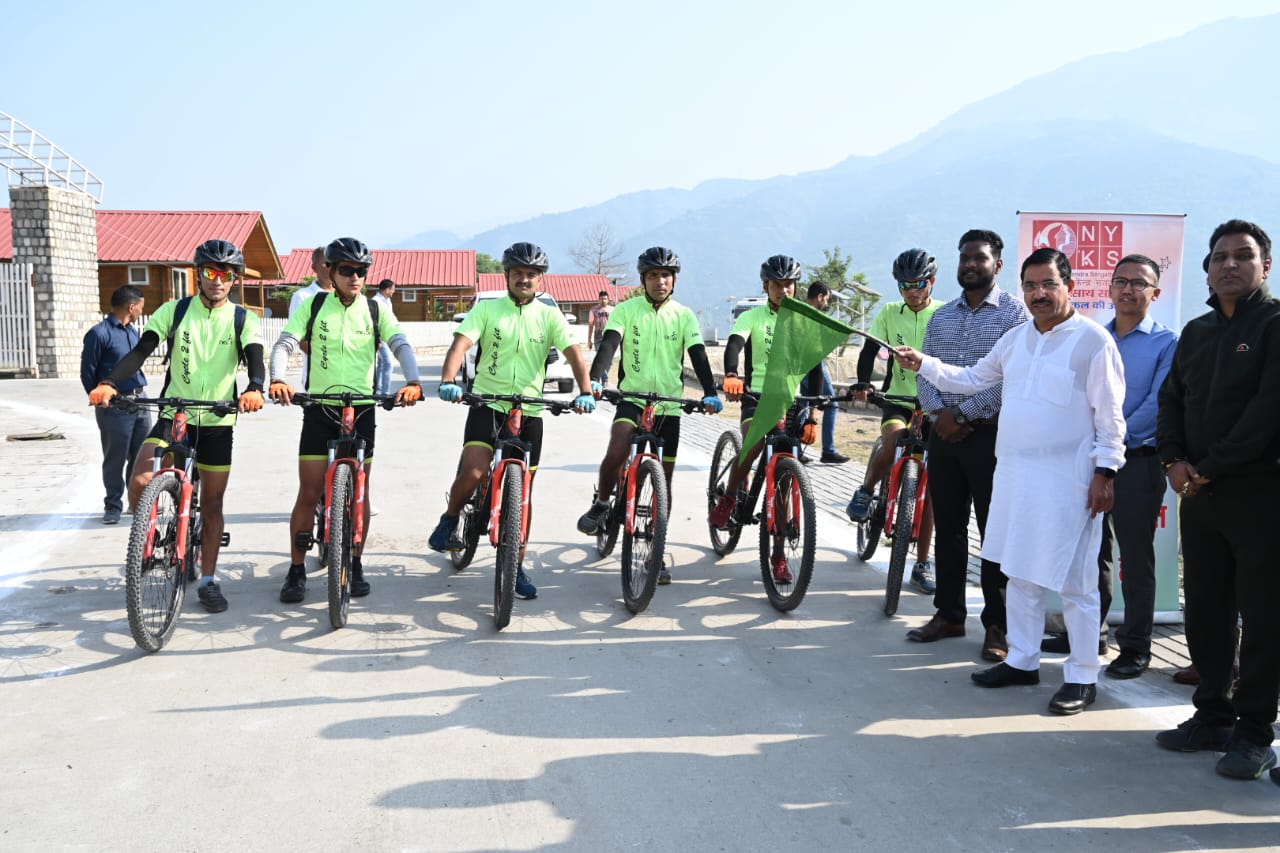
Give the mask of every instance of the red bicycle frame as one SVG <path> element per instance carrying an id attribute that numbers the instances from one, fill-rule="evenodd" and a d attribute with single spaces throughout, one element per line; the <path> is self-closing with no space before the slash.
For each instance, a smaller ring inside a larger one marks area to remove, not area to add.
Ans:
<path id="1" fill-rule="evenodd" d="M 928 472 L 923 454 L 905 454 L 900 452 L 891 470 L 888 492 L 884 530 L 886 535 L 892 536 L 894 530 L 897 505 L 897 499 L 903 467 L 907 458 L 916 458 L 920 463 L 920 474 L 917 485 L 916 504 L 912 528 L 912 539 L 918 539 L 920 533 L 927 497 Z M 913 413 L 908 435 L 914 440 L 921 435 L 924 413 L 918 406 Z"/>
<path id="2" fill-rule="evenodd" d="M 530 504 L 532 473 L 523 459 L 499 458 L 495 463 L 490 475 L 489 492 L 489 532 L 491 545 L 497 547 L 499 543 L 501 509 L 503 501 L 502 491 L 505 478 L 505 468 L 510 465 L 517 465 L 521 470 L 522 493 L 521 500 L 521 528 L 520 545 L 522 549 L 527 542 L 530 522 Z M 522 427 L 523 415 L 521 407 L 513 407 L 508 413 L 505 421 L 507 430 L 510 435 L 519 436 Z"/>
<path id="3" fill-rule="evenodd" d="M 354 471 L 355 493 L 353 520 L 352 543 L 353 547 L 362 544 L 364 529 L 363 507 L 365 502 L 366 476 L 363 461 L 363 449 L 357 451 L 356 457 L 330 458 L 326 472 L 325 489 L 325 503 L 326 507 L 325 526 L 323 539 L 326 545 L 330 545 L 331 515 L 334 511 L 332 496 L 334 477 L 339 466 L 344 465 L 352 467 Z M 342 438 L 355 437 L 355 406 L 348 405 L 343 407 L 341 418 Z M 331 449 L 331 457 L 336 453 Z"/>
<path id="4" fill-rule="evenodd" d="M 623 473 L 623 478 L 625 490 L 625 524 L 627 533 L 631 535 L 635 534 L 637 472 L 641 461 L 646 458 L 655 458 L 661 466 L 661 458 L 654 452 L 648 450 L 638 453 L 634 453 Z M 641 415 L 640 429 L 644 432 L 654 434 L 656 415 L 656 403 L 650 402 L 645 405 Z"/>
<path id="5" fill-rule="evenodd" d="M 153 476 L 163 473 L 173 473 L 181 483 L 178 525 L 175 547 L 178 553 L 177 560 L 181 572 L 186 572 L 188 568 L 186 564 L 187 552 L 186 544 L 191 521 L 190 511 L 194 486 L 190 479 L 186 469 L 173 466 L 160 468 L 162 456 L 156 456 L 153 465 Z M 174 413 L 170 435 L 171 444 L 186 442 L 188 422 L 186 412 L 179 411 Z M 155 529 L 158 520 L 157 505 L 153 502 L 148 520 L 149 530 L 144 551 L 144 559 L 150 559 L 154 557 Z"/>

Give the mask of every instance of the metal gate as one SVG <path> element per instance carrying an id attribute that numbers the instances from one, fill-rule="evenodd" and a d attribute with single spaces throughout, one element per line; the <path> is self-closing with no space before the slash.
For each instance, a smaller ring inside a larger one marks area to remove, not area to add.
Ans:
<path id="1" fill-rule="evenodd" d="M 35 323 L 35 302 L 31 266 L 26 264 L 0 263 L 0 373 L 37 377 Z"/>

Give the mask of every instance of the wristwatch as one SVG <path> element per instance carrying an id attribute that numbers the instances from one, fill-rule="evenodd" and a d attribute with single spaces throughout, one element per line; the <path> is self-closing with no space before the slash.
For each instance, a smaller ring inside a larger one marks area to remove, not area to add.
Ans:
<path id="1" fill-rule="evenodd" d="M 957 408 L 955 411 L 954 420 L 957 425 L 964 426 L 969 423 L 969 419 Z"/>
<path id="2" fill-rule="evenodd" d="M 1115 469 L 1099 466 L 1094 469 L 1095 475 L 1101 475 L 1108 479 L 1114 479 L 1118 473 Z"/>

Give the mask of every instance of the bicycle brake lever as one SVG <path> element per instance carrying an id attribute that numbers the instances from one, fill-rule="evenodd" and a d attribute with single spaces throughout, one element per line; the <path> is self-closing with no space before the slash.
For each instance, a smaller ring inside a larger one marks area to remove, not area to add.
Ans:
<path id="1" fill-rule="evenodd" d="M 233 410 L 232 408 L 222 405 L 211 406 L 211 412 L 218 417 L 224 417 L 231 414 Z"/>
<path id="2" fill-rule="evenodd" d="M 382 400 L 379 405 L 386 410 L 389 411 L 393 410 L 395 408 L 396 404 L 394 397 Z"/>

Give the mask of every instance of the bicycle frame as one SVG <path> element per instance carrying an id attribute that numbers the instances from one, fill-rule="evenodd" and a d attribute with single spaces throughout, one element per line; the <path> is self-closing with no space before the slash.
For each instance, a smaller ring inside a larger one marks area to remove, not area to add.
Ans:
<path id="1" fill-rule="evenodd" d="M 920 463 L 920 474 L 916 492 L 916 507 L 912 525 L 912 536 L 913 540 L 919 537 L 927 499 L 927 451 L 922 432 L 924 413 L 917 403 L 914 409 L 911 422 L 905 434 L 898 439 L 895 448 L 895 459 L 890 473 L 884 529 L 885 536 L 892 536 L 895 524 L 898 495 L 903 468 L 907 458 L 916 458 Z"/>
<path id="2" fill-rule="evenodd" d="M 363 508 L 365 501 L 366 475 L 364 467 L 364 440 L 355 433 L 355 407 L 347 403 L 343 408 L 341 418 L 342 435 L 328 443 L 328 459 L 325 481 L 325 527 L 323 539 L 326 545 L 330 544 L 333 503 L 332 498 L 333 482 L 338 466 L 352 466 L 355 485 L 352 540 L 353 547 L 363 544 L 364 526 Z M 337 457 L 337 448 L 345 443 L 355 447 L 355 456 Z"/>
<path id="3" fill-rule="evenodd" d="M 663 445 L 661 438 L 655 431 L 656 417 L 656 403 L 651 401 L 646 404 L 642 412 L 637 431 L 632 437 L 631 452 L 622 475 L 619 491 L 625 495 L 625 526 L 628 534 L 635 535 L 637 473 L 643 458 L 654 458 L 661 466 Z M 653 450 L 642 450 L 647 444 Z"/>
<path id="4" fill-rule="evenodd" d="M 179 410 L 174 413 L 169 444 L 156 446 L 152 470 L 153 477 L 162 473 L 173 473 L 181 484 L 176 547 L 179 571 L 187 572 L 187 541 L 190 529 L 192 500 L 194 489 L 193 475 L 196 458 L 188 439 L 188 423 L 185 411 Z M 144 551 L 144 557 L 150 559 L 154 556 L 155 528 L 157 522 L 156 507 L 152 505 L 149 519 L 149 534 Z M 175 463 L 181 458 L 182 466 L 174 464 L 163 468 L 163 458 L 172 454 Z"/>
<path id="5" fill-rule="evenodd" d="M 522 485 L 520 547 L 524 548 L 527 543 L 530 519 L 530 505 L 532 474 L 530 463 L 531 451 L 526 442 L 518 438 L 523 425 L 523 410 L 519 404 L 513 404 L 504 421 L 504 430 L 499 430 L 499 436 L 495 443 L 488 484 L 489 514 L 489 536 L 491 545 L 497 547 L 499 543 L 502 500 L 502 486 L 506 466 L 515 465 L 521 469 L 521 481 Z M 504 450 L 509 446 L 514 446 L 522 452 L 522 459 L 505 458 Z M 501 437 L 503 431 L 509 434 L 508 438 Z"/>
<path id="6" fill-rule="evenodd" d="M 765 445 L 748 489 L 744 489 L 748 496 L 744 507 L 740 499 L 739 506 L 748 517 L 752 516 L 762 488 L 765 496 L 764 522 L 770 531 L 779 532 L 776 516 L 776 470 L 778 459 L 784 456 L 797 458 L 796 448 L 801 442 L 800 436 L 790 434 L 787 428 L 788 418 L 784 416 L 765 438 Z M 795 408 L 795 421 L 799 423 L 801 413 L 809 407 L 808 402 L 823 401 L 829 398 L 815 397 L 811 398 L 797 398 L 797 402 L 805 404 Z M 792 518 L 800 513 L 799 495 L 793 497 Z"/>

